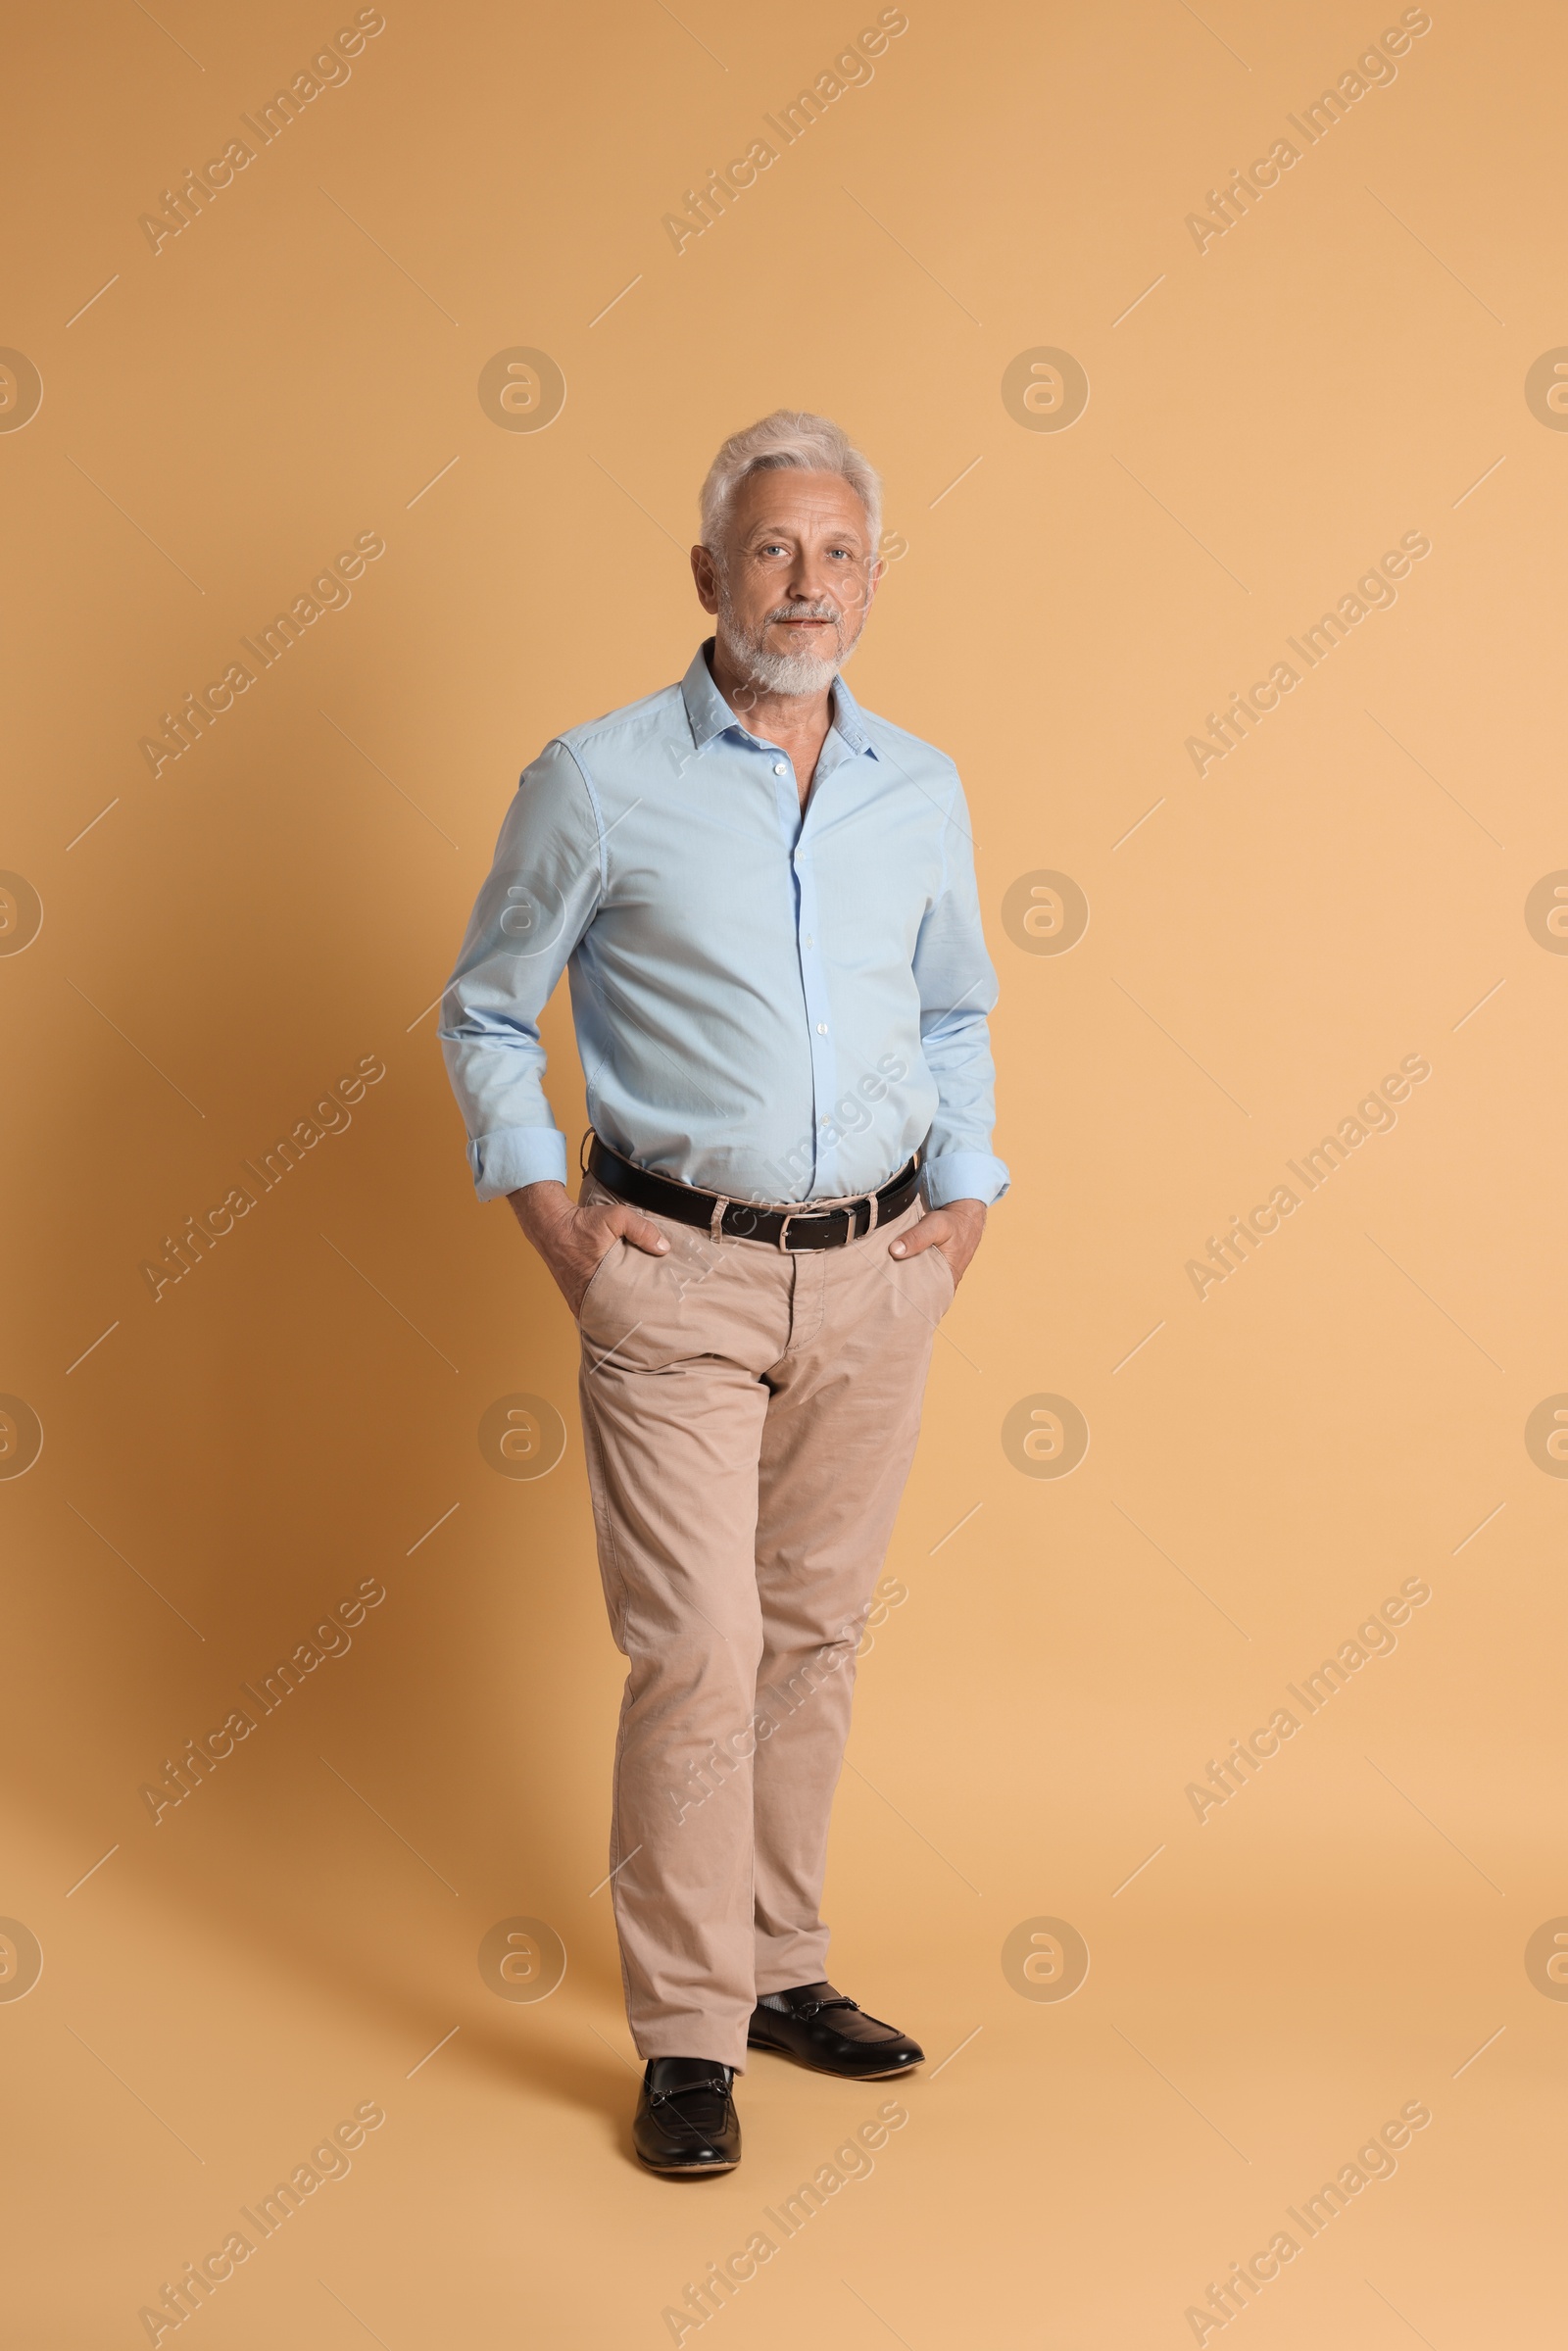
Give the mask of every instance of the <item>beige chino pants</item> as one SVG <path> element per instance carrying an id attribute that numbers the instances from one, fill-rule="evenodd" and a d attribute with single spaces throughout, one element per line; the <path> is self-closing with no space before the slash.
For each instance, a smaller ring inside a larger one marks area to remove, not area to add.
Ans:
<path id="1" fill-rule="evenodd" d="M 616 1744 L 610 1860 L 628 2018 L 640 2054 L 705 2057 L 743 2070 L 748 2021 L 758 1996 L 825 1977 L 828 1931 L 818 1915 L 831 1805 L 849 1727 L 855 1658 L 913 1452 L 935 1327 L 954 1298 L 953 1276 L 939 1248 L 897 1262 L 888 1244 L 923 1214 L 917 1201 L 891 1223 L 836 1250 L 791 1253 L 656 1218 L 672 1248 L 660 1259 L 617 1240 L 590 1282 L 580 1309 L 582 1421 L 603 1582 L 613 1639 L 629 1661 Z M 588 1178 L 585 1203 L 612 1197 Z"/>

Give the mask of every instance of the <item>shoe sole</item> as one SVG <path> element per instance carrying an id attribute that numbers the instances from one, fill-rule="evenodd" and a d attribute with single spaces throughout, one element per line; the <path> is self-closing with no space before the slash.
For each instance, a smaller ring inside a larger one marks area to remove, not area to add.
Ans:
<path id="1" fill-rule="evenodd" d="M 780 2056 L 806 2070 L 814 2071 L 834 2079 L 865 2082 L 889 2080 L 911 2074 L 925 2062 L 924 2058 L 877 2072 L 862 2072 L 847 2073 L 835 2067 L 814 2064 L 808 2059 L 767 2041 L 748 2039 L 748 2046 Z"/>
<path id="2" fill-rule="evenodd" d="M 733 2162 L 697 2165 L 678 2164 L 667 2166 L 653 2163 L 638 2153 L 637 2160 L 641 2167 L 660 2177 L 698 2178 L 727 2175 L 739 2168 L 739 2159 Z"/>

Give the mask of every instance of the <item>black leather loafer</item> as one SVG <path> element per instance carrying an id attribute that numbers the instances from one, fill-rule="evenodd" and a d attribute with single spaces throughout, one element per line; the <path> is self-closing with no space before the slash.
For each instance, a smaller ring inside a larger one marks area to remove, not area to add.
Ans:
<path id="1" fill-rule="evenodd" d="M 771 2049 L 814 2070 L 855 2080 L 878 2080 L 906 2072 L 924 2062 L 924 2052 L 914 2040 L 890 2026 L 863 2013 L 857 2004 L 824 1981 L 763 1996 L 753 2012 L 748 2033 L 749 2046 Z"/>
<path id="2" fill-rule="evenodd" d="M 648 2062 L 633 2127 L 635 2154 L 644 2166 L 664 2175 L 694 2177 L 726 2173 L 738 2167 L 742 2139 L 732 2094 L 733 2069 L 702 2058 L 661 2057 Z"/>

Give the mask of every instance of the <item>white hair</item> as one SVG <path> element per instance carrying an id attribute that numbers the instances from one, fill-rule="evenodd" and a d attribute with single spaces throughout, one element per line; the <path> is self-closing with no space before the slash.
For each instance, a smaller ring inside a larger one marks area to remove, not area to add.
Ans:
<path id="1" fill-rule="evenodd" d="M 737 486 L 748 476 L 759 471 L 788 468 L 826 472 L 841 476 L 857 494 L 865 510 L 871 554 L 875 553 L 881 527 L 882 485 L 878 474 L 837 424 L 817 415 L 780 409 L 723 443 L 705 480 L 699 501 L 704 544 L 716 556 L 720 554 L 725 519 Z"/>

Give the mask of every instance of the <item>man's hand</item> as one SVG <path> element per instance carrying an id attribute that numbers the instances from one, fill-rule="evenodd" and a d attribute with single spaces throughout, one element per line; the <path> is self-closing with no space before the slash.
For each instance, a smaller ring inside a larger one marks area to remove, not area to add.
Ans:
<path id="1" fill-rule="evenodd" d="M 563 1183 L 542 1180 L 506 1196 L 522 1230 L 545 1262 L 575 1319 L 592 1276 L 618 1237 L 653 1255 L 668 1253 L 669 1243 L 656 1223 L 627 1203 L 612 1202 L 582 1206 L 573 1202 Z"/>
<path id="2" fill-rule="evenodd" d="M 941 1247 L 957 1288 L 983 1237 L 987 1212 L 985 1203 L 976 1200 L 961 1200 L 928 1212 L 908 1231 L 891 1244 L 889 1253 L 897 1258 L 911 1257 L 935 1246 Z"/>

